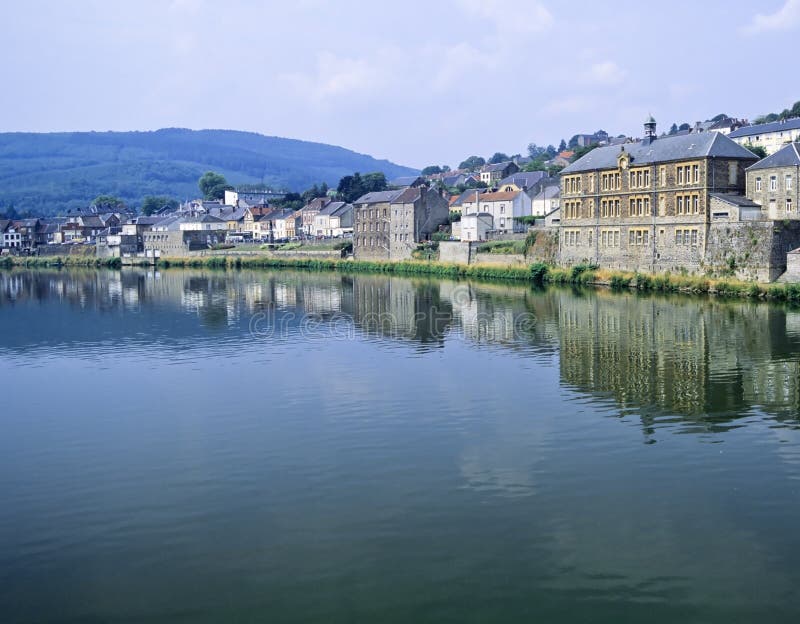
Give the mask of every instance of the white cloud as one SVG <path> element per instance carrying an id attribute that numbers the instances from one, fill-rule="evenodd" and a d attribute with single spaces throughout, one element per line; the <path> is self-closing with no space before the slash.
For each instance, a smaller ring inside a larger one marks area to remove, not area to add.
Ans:
<path id="1" fill-rule="evenodd" d="M 766 14 L 759 13 L 754 16 L 753 21 L 742 29 L 745 34 L 753 35 L 765 32 L 789 30 L 800 24 L 800 0 L 786 0 L 783 6 L 774 13 Z"/>
<path id="2" fill-rule="evenodd" d="M 544 31 L 550 28 L 554 21 L 551 13 L 544 5 L 538 2 L 526 0 L 456 0 L 458 6 L 474 16 L 486 20 L 501 34 L 530 34 Z"/>
<path id="3" fill-rule="evenodd" d="M 608 85 L 615 85 L 620 83 L 625 79 L 627 72 L 612 61 L 602 61 L 591 65 L 585 75 L 586 80 L 593 83 Z"/>

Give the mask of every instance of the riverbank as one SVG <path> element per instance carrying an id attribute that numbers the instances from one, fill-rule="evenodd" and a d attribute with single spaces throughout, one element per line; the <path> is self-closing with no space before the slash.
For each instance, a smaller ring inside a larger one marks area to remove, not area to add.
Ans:
<path id="1" fill-rule="evenodd" d="M 763 284 L 732 279 L 674 274 L 647 274 L 603 269 L 588 265 L 578 265 L 568 268 L 555 267 L 542 263 L 535 263 L 525 266 L 468 265 L 418 261 L 362 261 L 335 259 L 212 256 L 188 258 L 163 258 L 158 261 L 158 268 L 196 268 L 231 269 L 286 268 L 349 273 L 375 273 L 405 275 L 420 275 L 458 279 L 469 278 L 537 283 L 568 284 L 607 287 L 616 290 L 714 295 L 725 297 L 738 297 L 800 303 L 800 284 Z M 9 268 L 16 266 L 32 268 L 43 267 L 79 267 L 119 269 L 122 265 L 120 258 L 50 257 L 6 258 L 0 259 L 0 267 Z"/>

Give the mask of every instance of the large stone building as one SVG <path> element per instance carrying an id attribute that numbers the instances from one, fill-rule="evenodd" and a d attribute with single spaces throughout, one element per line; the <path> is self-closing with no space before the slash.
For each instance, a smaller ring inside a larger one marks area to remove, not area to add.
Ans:
<path id="1" fill-rule="evenodd" d="M 354 202 L 353 216 L 354 220 L 354 255 L 356 259 L 402 260 L 410 258 L 418 243 L 429 239 L 439 226 L 447 222 L 449 217 L 448 202 L 436 191 L 421 186 L 398 190 L 367 193 Z"/>
<path id="2" fill-rule="evenodd" d="M 721 133 L 711 132 L 657 138 L 655 119 L 650 118 L 645 124 L 645 139 L 634 143 L 596 148 L 564 169 L 561 176 L 560 237 L 560 257 L 563 264 L 592 263 L 611 268 L 650 271 L 683 270 L 697 271 L 703 268 L 711 219 L 710 208 L 711 194 L 742 194 L 745 189 L 745 169 L 757 161 L 756 156 Z"/>
<path id="3" fill-rule="evenodd" d="M 798 179 L 800 175 L 800 143 L 790 143 L 778 151 L 753 165 L 747 169 L 747 196 L 759 205 L 769 220 L 799 219 L 798 204 L 800 200 L 800 194 L 798 190 Z"/>

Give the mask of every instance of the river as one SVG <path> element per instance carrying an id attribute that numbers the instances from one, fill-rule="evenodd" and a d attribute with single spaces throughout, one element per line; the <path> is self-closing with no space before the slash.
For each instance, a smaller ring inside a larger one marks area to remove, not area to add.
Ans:
<path id="1" fill-rule="evenodd" d="M 12 271 L 0 272 L 0 617 L 7 623 L 415 622 L 797 622 L 800 614 L 800 309 L 757 302 L 379 276 L 285 271 Z"/>

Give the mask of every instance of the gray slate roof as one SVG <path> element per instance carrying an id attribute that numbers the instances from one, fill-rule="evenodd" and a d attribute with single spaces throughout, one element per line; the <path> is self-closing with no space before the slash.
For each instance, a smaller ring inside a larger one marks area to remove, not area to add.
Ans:
<path id="1" fill-rule="evenodd" d="M 783 130 L 790 130 L 800 128 L 800 118 L 793 118 L 793 119 L 743 127 L 731 132 L 728 136 L 732 138 L 737 138 L 775 132 L 779 132 Z"/>
<path id="2" fill-rule="evenodd" d="M 422 182 L 424 180 L 419 176 L 403 176 L 394 179 L 389 182 L 389 186 L 404 187 L 411 186 L 418 183 Z"/>
<path id="3" fill-rule="evenodd" d="M 349 205 L 344 202 L 338 201 L 336 202 L 329 202 L 326 206 L 319 210 L 318 215 L 333 215 L 337 213 L 343 207 Z"/>
<path id="4" fill-rule="evenodd" d="M 503 179 L 499 184 L 501 186 L 508 184 L 514 184 L 520 187 L 532 188 L 534 186 L 540 181 L 548 175 L 543 171 L 534 171 L 532 172 L 521 172 L 510 175 Z"/>
<path id="5" fill-rule="evenodd" d="M 373 192 L 368 193 L 357 199 L 354 203 L 361 204 L 390 203 L 404 191 L 402 190 L 397 190 Z"/>
<path id="6" fill-rule="evenodd" d="M 490 164 L 485 165 L 482 169 L 482 171 L 486 172 L 503 171 L 509 166 L 513 164 L 510 160 L 505 162 Z"/>
<path id="7" fill-rule="evenodd" d="M 748 170 L 757 170 L 777 167 L 794 166 L 800 166 L 800 145 L 797 143 L 790 143 L 771 155 L 766 157 L 748 168 Z"/>
<path id="8" fill-rule="evenodd" d="M 619 146 L 610 146 L 596 148 L 562 170 L 562 174 L 568 174 L 591 170 L 616 168 L 618 156 L 623 149 L 631 155 L 631 166 L 714 156 L 718 157 L 756 160 L 755 155 L 723 134 L 714 132 L 662 137 L 648 143 L 640 141 Z"/>
<path id="9" fill-rule="evenodd" d="M 761 206 L 745 196 L 725 193 L 710 193 L 711 196 L 736 206 L 743 207 L 755 207 L 759 208 Z"/>

